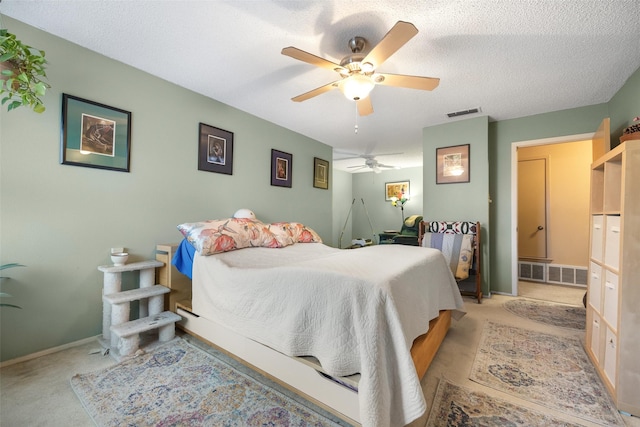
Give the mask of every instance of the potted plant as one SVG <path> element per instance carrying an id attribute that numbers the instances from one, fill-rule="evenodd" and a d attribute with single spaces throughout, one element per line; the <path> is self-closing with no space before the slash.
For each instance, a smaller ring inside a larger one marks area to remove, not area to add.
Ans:
<path id="1" fill-rule="evenodd" d="M 0 271 L 8 268 L 19 267 L 23 267 L 25 266 L 17 263 L 10 263 L 8 264 L 0 265 Z M 22 307 L 12 304 L 10 304 L 0 303 L 0 307 L 4 306 L 9 307 L 20 308 Z M 11 295 L 3 292 L 0 292 L 0 297 L 11 297 Z M 0 275 L 0 279 L 6 279 L 9 277 L 1 276 Z"/>
<path id="2" fill-rule="evenodd" d="M 0 95 L 2 96 L 1 105 L 7 105 L 7 112 L 22 106 L 29 106 L 34 112 L 41 113 L 46 110 L 40 97 L 45 95 L 46 89 L 51 86 L 41 79 L 46 77 L 45 69 L 46 65 L 45 52 L 22 43 L 17 37 L 6 29 L 0 29 L 0 66 L 1 78 Z"/>

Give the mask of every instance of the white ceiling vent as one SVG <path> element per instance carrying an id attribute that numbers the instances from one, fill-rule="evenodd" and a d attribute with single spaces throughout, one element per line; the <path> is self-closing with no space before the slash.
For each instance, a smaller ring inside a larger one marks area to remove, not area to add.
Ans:
<path id="1" fill-rule="evenodd" d="M 451 118 L 480 112 L 482 110 L 478 107 L 476 108 L 469 109 L 467 110 L 463 110 L 455 112 L 447 113 L 447 117 Z"/>

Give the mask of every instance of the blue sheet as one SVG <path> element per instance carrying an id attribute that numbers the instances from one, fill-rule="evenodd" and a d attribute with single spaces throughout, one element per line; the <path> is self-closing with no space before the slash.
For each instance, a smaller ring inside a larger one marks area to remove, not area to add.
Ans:
<path id="1" fill-rule="evenodd" d="M 192 244 L 188 242 L 188 239 L 183 239 L 179 245 L 174 255 L 172 260 L 172 264 L 183 274 L 191 279 L 192 279 L 192 271 L 193 265 L 194 255 L 196 251 Z"/>

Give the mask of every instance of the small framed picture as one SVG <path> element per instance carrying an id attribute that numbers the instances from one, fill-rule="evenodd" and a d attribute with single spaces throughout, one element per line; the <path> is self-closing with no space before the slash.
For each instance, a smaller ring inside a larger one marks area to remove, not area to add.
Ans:
<path id="1" fill-rule="evenodd" d="M 391 182 L 385 183 L 385 201 L 393 201 L 394 198 L 401 199 L 402 196 L 407 197 L 410 195 L 410 181 L 399 181 L 397 182 Z"/>
<path id="2" fill-rule="evenodd" d="M 315 188 L 328 189 L 329 187 L 329 162 L 325 160 L 317 158 L 314 158 L 314 166 L 313 185 Z"/>
<path id="3" fill-rule="evenodd" d="M 287 153 L 273 149 L 271 151 L 271 185 L 292 188 L 292 154 Z"/>
<path id="4" fill-rule="evenodd" d="M 199 124 L 198 168 L 199 170 L 232 175 L 233 157 L 233 133 L 225 130 L 221 129 L 202 123 Z"/>
<path id="5" fill-rule="evenodd" d="M 436 184 L 459 183 L 465 183 L 470 182 L 470 169 L 469 164 L 470 144 L 438 148 L 436 150 Z"/>
<path id="6" fill-rule="evenodd" d="M 62 164 L 112 170 L 116 171 L 129 172 L 130 166 L 131 122 L 131 112 L 73 96 L 63 93 L 62 110 L 62 136 L 60 162 Z"/>

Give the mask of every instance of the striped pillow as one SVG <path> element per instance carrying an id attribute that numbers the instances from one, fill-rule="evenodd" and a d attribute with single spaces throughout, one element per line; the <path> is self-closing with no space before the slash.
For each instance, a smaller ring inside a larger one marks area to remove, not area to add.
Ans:
<path id="1" fill-rule="evenodd" d="M 469 277 L 469 269 L 471 268 L 473 260 L 473 247 L 472 243 L 473 235 L 469 234 L 430 233 L 424 233 L 422 244 L 423 247 L 428 247 L 437 249 L 441 251 L 447 261 L 456 280 L 463 280 Z"/>

